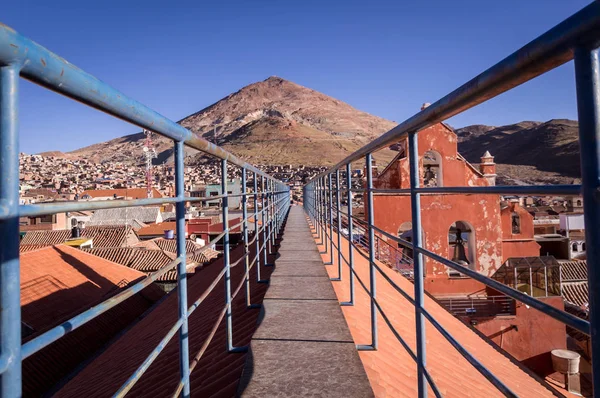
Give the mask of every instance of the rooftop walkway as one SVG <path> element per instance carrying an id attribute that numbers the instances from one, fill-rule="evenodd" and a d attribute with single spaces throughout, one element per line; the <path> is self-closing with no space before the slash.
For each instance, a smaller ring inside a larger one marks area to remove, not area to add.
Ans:
<path id="1" fill-rule="evenodd" d="M 261 323 L 252 339 L 240 387 L 240 395 L 244 397 L 280 397 L 303 396 L 352 397 L 371 397 L 373 393 L 328 275 L 308 225 L 302 207 L 292 205 L 286 224 L 268 290 L 264 298 Z"/>

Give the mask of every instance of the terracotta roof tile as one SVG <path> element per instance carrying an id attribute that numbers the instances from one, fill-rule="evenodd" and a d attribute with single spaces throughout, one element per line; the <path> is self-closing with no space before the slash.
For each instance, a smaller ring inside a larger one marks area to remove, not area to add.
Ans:
<path id="1" fill-rule="evenodd" d="M 144 277 L 142 273 L 64 245 L 59 245 L 21 254 L 21 306 L 23 322 L 33 328 L 33 334 L 23 340 L 27 341 L 117 293 L 125 286 Z M 144 290 L 24 360 L 23 364 L 24 396 L 42 396 L 80 364 L 100 349 L 111 339 L 139 317 L 164 295 L 159 287 L 152 285 Z"/>
<path id="2" fill-rule="evenodd" d="M 171 230 L 176 231 L 176 222 L 161 222 L 163 223 L 151 224 L 142 228 L 137 231 L 138 236 L 156 236 L 163 235 L 165 230 Z"/>
<path id="3" fill-rule="evenodd" d="M 81 231 L 81 236 L 92 238 L 94 247 L 123 247 L 133 240 L 137 243 L 137 239 L 130 226 L 120 225 L 115 226 L 91 226 L 86 228 Z M 20 242 L 21 247 L 35 245 L 39 247 L 43 245 L 50 246 L 63 243 L 71 237 L 71 230 L 64 229 L 62 230 L 36 231 L 28 231 Z"/>
<path id="4" fill-rule="evenodd" d="M 520 396 L 527 397 L 550 397 L 555 396 L 552 391 L 506 356 L 434 301 L 426 296 L 425 307 L 464 347 Z M 499 397 L 503 395 L 462 357 L 430 323 L 426 321 L 427 361 L 428 369 L 443 396 L 454 397 Z M 400 344 L 379 315 L 379 351 L 360 351 L 359 353 L 376 396 L 381 397 L 413 397 L 417 395 L 415 362 Z M 378 301 L 396 329 L 414 351 L 416 344 L 414 308 L 378 273 L 376 278 Z M 368 344 L 371 340 L 369 320 L 370 309 L 368 296 L 357 282 L 355 302 L 355 306 L 346 306 L 342 308 L 355 342 L 359 344 Z M 381 269 L 399 286 L 413 297 L 413 284 L 397 273 L 385 266 L 380 265 Z M 343 264 L 343 282 L 332 282 L 339 300 L 348 300 L 348 267 Z M 360 255 L 355 253 L 355 269 L 360 278 L 368 284 L 369 278 L 368 262 Z M 337 276 L 337 266 L 326 267 L 331 277 Z M 347 259 L 347 241 L 343 239 L 342 247 Z M 329 259 L 328 255 L 323 255 L 324 260 Z"/>
<path id="5" fill-rule="evenodd" d="M 561 262 L 561 277 L 563 281 L 588 281 L 587 261 L 569 261 L 567 262 Z"/>
<path id="6" fill-rule="evenodd" d="M 586 306 L 589 302 L 588 282 L 587 281 L 583 282 L 562 282 L 562 295 L 565 300 L 578 306 Z"/>
<path id="7" fill-rule="evenodd" d="M 177 294 L 175 290 L 163 302 L 67 383 L 55 396 L 60 397 L 85 397 L 89 398 L 111 396 L 118 389 L 146 357 L 176 321 L 177 317 Z M 214 396 L 233 397 L 248 354 L 240 353 L 226 353 L 224 325 L 222 320 L 215 336 L 191 376 L 192 396 L 203 397 Z M 171 396 L 179 381 L 178 343 L 176 335 L 127 396 L 136 397 L 156 397 Z M 194 313 L 189 317 L 189 336 L 190 352 L 192 356 L 196 354 L 206 339 L 213 325 L 219 316 L 224 304 L 223 291 L 219 284 Z M 256 328 L 259 311 L 246 308 L 243 288 L 232 303 L 234 345 L 241 346 L 248 344 Z M 189 304 L 199 297 L 222 269 L 221 258 L 188 279 L 188 290 Z M 250 276 L 253 302 L 261 302 L 268 285 L 256 283 L 255 267 Z M 237 266 L 231 269 L 232 286 L 236 286 L 244 279 L 244 266 Z M 232 252 L 232 259 L 240 258 L 243 248 L 239 247 Z"/>

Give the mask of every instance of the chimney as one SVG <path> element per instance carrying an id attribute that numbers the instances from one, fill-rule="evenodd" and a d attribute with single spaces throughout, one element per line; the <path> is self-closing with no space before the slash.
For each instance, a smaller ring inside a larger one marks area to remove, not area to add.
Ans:
<path id="1" fill-rule="evenodd" d="M 78 226 L 74 226 L 71 230 L 71 238 L 73 239 L 80 238 L 81 234 L 81 231 L 79 227 Z"/>
<path id="2" fill-rule="evenodd" d="M 494 157 L 487 150 L 481 158 L 481 162 L 479 166 L 480 171 L 487 180 L 490 186 L 496 186 L 496 165 L 494 162 Z"/>

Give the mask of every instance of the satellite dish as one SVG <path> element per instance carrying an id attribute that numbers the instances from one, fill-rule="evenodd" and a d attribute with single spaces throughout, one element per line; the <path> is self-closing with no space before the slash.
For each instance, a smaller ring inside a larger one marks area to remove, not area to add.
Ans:
<path id="1" fill-rule="evenodd" d="M 144 152 L 148 152 L 149 150 L 149 148 L 145 146 L 144 145 L 143 150 Z"/>

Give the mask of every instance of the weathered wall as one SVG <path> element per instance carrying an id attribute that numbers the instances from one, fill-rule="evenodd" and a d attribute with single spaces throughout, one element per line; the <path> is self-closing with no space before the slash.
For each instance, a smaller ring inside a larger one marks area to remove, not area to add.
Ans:
<path id="1" fill-rule="evenodd" d="M 474 228 L 476 247 L 476 253 L 475 269 L 485 275 L 491 275 L 502 263 L 502 250 L 499 197 L 495 195 L 440 195 L 436 196 L 421 196 L 422 225 L 424 233 L 424 247 L 439 255 L 447 257 L 450 249 L 448 234 L 451 224 L 457 221 L 466 221 Z M 391 234 L 396 235 L 401 224 L 411 220 L 410 199 L 409 195 L 374 195 L 374 213 L 375 225 L 387 231 Z M 427 277 L 447 277 L 447 267 L 426 258 L 425 264 Z"/>
<path id="2" fill-rule="evenodd" d="M 498 317 L 485 321 L 478 320 L 478 324 L 474 326 L 500 347 L 540 375 L 552 374 L 552 367 L 550 353 L 552 349 L 566 348 L 566 329 L 565 325 L 545 314 L 526 306 L 521 303 L 517 303 L 516 316 L 512 317 Z M 547 298 L 538 298 L 546 303 L 564 311 L 563 297 L 549 297 Z"/>
<path id="3" fill-rule="evenodd" d="M 503 262 L 512 257 L 536 257 L 540 255 L 540 245 L 534 240 L 534 231 L 533 216 L 517 203 L 510 203 L 510 205 L 501 210 L 502 233 L 503 241 L 502 247 Z M 512 233 L 512 212 L 518 213 L 520 220 L 520 233 Z"/>

